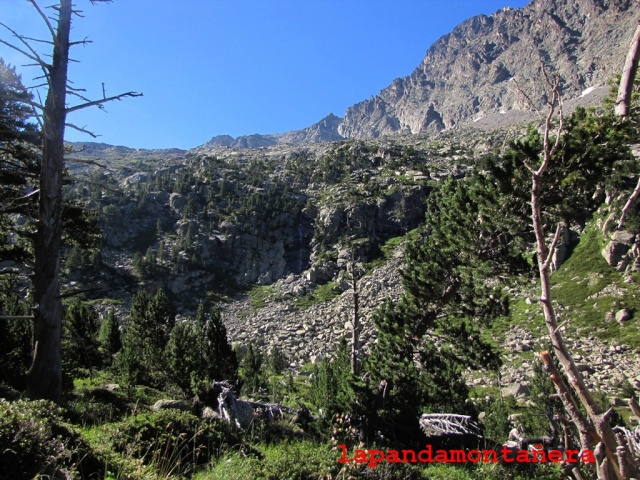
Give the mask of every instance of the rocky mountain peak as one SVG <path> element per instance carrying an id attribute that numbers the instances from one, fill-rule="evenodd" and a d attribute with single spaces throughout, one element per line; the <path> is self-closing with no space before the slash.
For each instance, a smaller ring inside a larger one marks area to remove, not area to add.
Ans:
<path id="1" fill-rule="evenodd" d="M 543 103 L 542 64 L 546 65 L 563 77 L 565 99 L 576 98 L 587 89 L 605 86 L 608 79 L 620 70 L 636 23 L 639 0 L 532 0 L 527 6 L 517 9 L 506 7 L 490 15 L 479 15 L 466 20 L 431 45 L 420 65 L 409 76 L 395 79 L 377 95 L 349 107 L 343 119 L 331 114 L 310 127 L 281 134 L 244 136 L 234 139 L 226 134 L 212 138 L 204 147 L 226 146 L 237 148 L 266 147 L 281 144 L 306 144 L 354 138 L 373 138 L 390 134 L 432 133 L 475 122 L 489 116 L 501 115 L 517 123 L 523 118 L 517 114 L 530 110 L 530 106 L 515 87 L 516 82 L 537 103 Z M 602 100 L 600 95 L 593 102 Z"/>
<path id="2" fill-rule="evenodd" d="M 481 15 L 466 20 L 434 43 L 428 50 L 421 64 L 410 76 L 395 80 L 376 96 L 350 107 L 338 132 L 346 138 L 366 138 L 395 133 L 422 133 L 442 130 L 479 119 L 490 113 L 507 114 L 511 111 L 521 111 L 530 108 L 514 87 L 513 79 L 538 102 L 542 102 L 541 65 L 547 64 L 563 77 L 565 97 L 576 97 L 586 88 L 606 84 L 607 79 L 620 69 L 637 19 L 637 0 L 604 1 L 600 0 L 580 0 L 573 2 L 554 0 L 535 0 L 522 9 L 505 8 L 489 16 Z"/>

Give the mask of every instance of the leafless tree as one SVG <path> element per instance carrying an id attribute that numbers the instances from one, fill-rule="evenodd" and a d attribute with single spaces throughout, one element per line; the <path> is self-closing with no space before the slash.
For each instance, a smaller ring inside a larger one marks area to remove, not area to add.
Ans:
<path id="1" fill-rule="evenodd" d="M 615 115 L 622 117 L 627 117 L 629 112 L 631 100 L 633 85 L 640 59 L 640 20 L 639 20 L 626 58 L 619 86 L 615 109 Z"/>
<path id="2" fill-rule="evenodd" d="M 531 218 L 536 240 L 537 263 L 540 276 L 540 293 L 539 302 L 542 308 L 553 350 L 561 365 L 564 376 L 556 369 L 551 356 L 548 352 L 542 352 L 541 359 L 567 411 L 578 430 L 582 448 L 595 452 L 597 473 L 599 479 L 628 479 L 637 473 L 637 460 L 630 455 L 628 447 L 621 440 L 616 438 L 609 421 L 613 408 L 605 412 L 596 401 L 591 391 L 587 388 L 562 335 L 552 300 L 550 276 L 550 267 L 553 253 L 562 233 L 563 225 L 557 225 L 553 239 L 548 244 L 544 227 L 542 197 L 542 178 L 553 167 L 552 160 L 559 149 L 564 128 L 559 76 L 550 74 L 544 66 L 542 71 L 549 93 L 547 104 L 547 112 L 543 128 L 543 145 L 537 166 L 527 162 L 526 166 L 531 175 Z M 581 412 L 580 403 L 586 412 L 586 415 Z M 565 383 L 565 375 L 569 384 Z"/>
<path id="3" fill-rule="evenodd" d="M 39 184 L 39 213 L 35 238 L 35 260 L 32 278 L 34 303 L 33 308 L 35 325 L 33 362 L 29 372 L 28 393 L 32 398 L 43 398 L 59 401 L 62 393 L 61 367 L 62 302 L 60 294 L 60 251 L 63 225 L 62 218 L 62 192 L 64 165 L 64 140 L 65 126 L 89 133 L 86 129 L 67 123 L 67 114 L 92 106 L 102 107 L 104 103 L 123 98 L 140 96 L 140 93 L 129 92 L 92 101 L 83 95 L 82 90 L 70 86 L 68 76 L 69 53 L 72 46 L 87 44 L 89 40 L 71 41 L 70 36 L 72 17 L 82 15 L 69 0 L 59 0 L 57 4 L 50 7 L 56 14 L 51 19 L 35 0 L 28 0 L 42 20 L 47 29 L 49 38 L 45 40 L 29 38 L 20 34 L 7 25 L 0 23 L 14 38 L 10 41 L 0 39 L 1 43 L 19 52 L 41 69 L 43 85 L 47 90 L 45 103 L 31 102 L 42 129 L 43 145 Z M 50 60 L 35 48 L 33 44 L 45 44 L 53 47 Z M 79 98 L 81 103 L 69 106 L 67 102 L 68 95 Z M 89 0 L 92 4 L 111 1 L 107 0 Z"/>

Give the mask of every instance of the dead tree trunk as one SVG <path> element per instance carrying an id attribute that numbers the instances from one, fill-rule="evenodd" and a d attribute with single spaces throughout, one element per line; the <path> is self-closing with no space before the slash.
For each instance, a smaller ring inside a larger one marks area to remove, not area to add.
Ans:
<path id="1" fill-rule="evenodd" d="M 34 243 L 35 257 L 32 277 L 34 297 L 34 347 L 33 360 L 28 376 L 28 394 L 32 397 L 59 401 L 62 387 L 61 370 L 62 306 L 59 277 L 63 223 L 62 218 L 63 202 L 62 191 L 64 167 L 64 135 L 66 126 L 95 136 L 83 128 L 79 128 L 66 122 L 67 114 L 80 109 L 92 106 L 102 107 L 104 103 L 126 97 L 135 97 L 143 94 L 131 92 L 92 101 L 77 92 L 83 91 L 68 86 L 69 49 L 72 45 L 86 44 L 87 40 L 70 42 L 71 19 L 73 14 L 79 14 L 73 8 L 72 0 L 61 0 L 51 8 L 57 12 L 57 24 L 55 29 L 49 18 L 35 0 L 29 0 L 47 27 L 50 40 L 39 40 L 24 36 L 4 24 L 0 24 L 18 40 L 17 45 L 0 38 L 1 43 L 20 53 L 41 68 L 48 91 L 44 106 L 30 101 L 43 132 L 43 150 L 39 176 L 39 211 Z M 50 63 L 44 60 L 44 56 L 30 45 L 34 42 L 54 45 Z M 67 96 L 70 93 L 86 102 L 67 108 Z M 88 0 L 92 3 L 108 2 L 111 0 Z"/>
<path id="2" fill-rule="evenodd" d="M 624 118 L 628 117 L 631 102 L 633 87 L 640 59 L 640 20 L 639 20 L 625 63 L 619 85 L 615 108 L 615 115 Z M 618 230 L 622 229 L 628 212 L 640 194 L 640 177 L 636 186 L 623 208 L 621 212 L 621 216 L 617 226 Z M 607 221 L 603 227 L 603 233 L 606 233 Z"/>
<path id="3" fill-rule="evenodd" d="M 537 260 L 540 277 L 540 302 L 554 351 L 570 384 L 585 409 L 590 422 L 587 433 L 583 431 L 588 426 L 577 418 L 572 418 L 581 432 L 582 449 L 590 449 L 594 443 L 599 454 L 598 469 L 599 478 L 623 479 L 615 453 L 618 444 L 609 422 L 611 411 L 603 412 L 586 385 L 567 347 L 560 331 L 551 295 L 550 266 L 553 251 L 563 230 L 559 225 L 549 248 L 547 246 L 542 217 L 541 190 L 541 182 L 544 174 L 550 166 L 552 158 L 558 150 L 563 129 L 562 103 L 559 91 L 560 81 L 558 77 L 551 79 L 543 68 L 544 76 L 551 94 L 544 128 L 543 145 L 539 166 L 526 165 L 532 176 L 531 191 L 531 202 L 532 224 L 536 239 Z M 575 412 L 577 404 L 573 394 L 564 382 L 554 381 L 556 389 L 568 412 Z M 555 133 L 556 137 L 553 146 L 550 140 L 552 119 L 558 108 L 559 125 Z"/>
<path id="4" fill-rule="evenodd" d="M 628 116 L 635 75 L 637 71 L 640 58 L 640 20 L 639 20 L 631 45 L 626 58 L 619 86 L 615 107 L 615 115 L 623 117 Z"/>
<path id="5" fill-rule="evenodd" d="M 61 367 L 62 304 L 60 296 L 59 271 L 60 265 L 60 250 L 62 234 L 62 192 L 64 161 L 64 137 L 66 118 L 67 69 L 69 60 L 70 32 L 72 9 L 71 0 L 61 0 L 58 14 L 58 24 L 54 39 L 53 60 L 48 69 L 48 79 L 49 88 L 43 112 L 43 150 L 40 181 L 39 219 L 37 226 L 35 252 L 35 266 L 33 276 L 34 298 L 37 303 L 34 307 L 35 325 L 35 340 L 33 362 L 29 372 L 28 393 L 32 398 L 44 398 L 59 402 L 62 388 Z"/>
<path id="6" fill-rule="evenodd" d="M 351 365 L 351 372 L 354 376 L 359 374 L 360 338 L 359 337 L 360 328 L 359 315 L 359 296 L 356 272 L 353 249 L 351 253 L 352 256 L 349 268 L 350 272 L 353 302 L 352 331 Z"/>

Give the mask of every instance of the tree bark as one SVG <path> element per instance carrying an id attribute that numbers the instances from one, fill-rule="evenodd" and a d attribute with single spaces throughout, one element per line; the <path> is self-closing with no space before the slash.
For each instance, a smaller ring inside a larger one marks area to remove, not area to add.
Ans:
<path id="1" fill-rule="evenodd" d="M 359 365 L 360 345 L 359 332 L 360 328 L 359 319 L 359 295 L 356 274 L 355 262 L 353 256 L 353 249 L 352 252 L 352 259 L 350 265 L 350 270 L 352 286 L 354 307 L 353 305 L 352 330 L 352 340 L 351 363 L 351 372 L 354 376 L 359 374 Z"/>
<path id="2" fill-rule="evenodd" d="M 540 293 L 539 302 L 542 308 L 553 349 L 571 386 L 580 400 L 593 426 L 589 431 L 589 439 L 582 433 L 585 425 L 573 420 L 581 431 L 582 448 L 591 448 L 585 443 L 598 444 L 603 455 L 602 460 L 598 465 L 600 478 L 612 478 L 623 479 L 615 454 L 617 442 L 609 421 L 610 411 L 604 413 L 585 383 L 568 349 L 560 331 L 552 301 L 550 275 L 551 253 L 547 247 L 542 217 L 541 190 L 542 177 L 550 166 L 552 158 L 558 150 L 563 127 L 562 105 L 559 88 L 559 79 L 550 80 L 545 70 L 543 69 L 548 86 L 551 91 L 552 97 L 548 104 L 548 110 L 544 131 L 544 142 L 540 166 L 536 170 L 532 165 L 526 164 L 531 174 L 531 212 L 532 224 L 536 239 L 537 260 L 540 277 Z M 559 382 L 553 381 L 567 410 L 571 412 L 577 404 L 575 399 L 569 388 L 563 388 Z M 556 106 L 558 104 L 560 120 L 554 145 L 550 145 L 551 120 L 554 114 Z M 561 232 L 559 227 L 551 244 L 554 246 Z"/>
<path id="3" fill-rule="evenodd" d="M 615 107 L 615 112 L 616 116 L 627 117 L 629 112 L 632 92 L 635 75 L 638 68 L 638 64 L 640 60 L 640 20 L 639 21 L 631 45 L 626 58 L 619 86 Z"/>
<path id="4" fill-rule="evenodd" d="M 35 252 L 35 263 L 33 276 L 35 329 L 33 362 L 28 375 L 28 393 L 30 397 L 49 399 L 59 403 L 62 391 L 61 346 L 63 308 L 60 293 L 59 273 L 60 265 L 60 251 L 62 235 L 62 192 L 64 157 L 64 137 L 66 118 L 66 99 L 67 73 L 69 57 L 69 43 L 72 9 L 71 0 L 60 0 L 57 29 L 53 39 L 54 43 L 52 63 L 47 69 L 49 88 L 43 112 L 43 150 L 40 181 L 39 218 L 37 226 Z"/>

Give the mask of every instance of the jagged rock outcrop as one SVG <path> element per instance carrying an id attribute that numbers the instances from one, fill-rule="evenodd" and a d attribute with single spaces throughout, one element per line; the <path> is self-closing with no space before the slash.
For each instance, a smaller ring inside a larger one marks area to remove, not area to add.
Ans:
<path id="1" fill-rule="evenodd" d="M 490 113 L 507 113 L 529 109 L 524 99 L 514 88 L 513 79 L 538 102 L 541 98 L 541 62 L 551 64 L 564 79 L 564 95 L 568 98 L 575 97 L 588 88 L 606 84 L 607 79 L 620 69 L 637 20 L 638 0 L 603 1 L 599 0 L 579 0 L 572 2 L 557 0 L 535 0 L 522 9 L 505 8 L 490 16 L 481 15 L 467 20 L 432 45 L 421 64 L 410 76 L 396 80 L 376 96 L 350 107 L 338 132 L 347 138 L 366 138 L 395 133 L 412 133 L 436 131 L 480 118 Z"/>
<path id="2" fill-rule="evenodd" d="M 305 144 L 335 141 L 345 139 L 338 133 L 338 129 L 342 122 L 342 118 L 338 117 L 331 113 L 326 117 L 309 127 L 299 130 L 291 131 L 279 134 L 262 135 L 258 134 L 242 136 L 235 138 L 228 135 L 221 135 L 215 136 L 205 143 L 202 147 L 207 148 L 219 147 L 220 146 L 234 148 L 261 148 L 273 146 L 281 144 Z"/>
<path id="3" fill-rule="evenodd" d="M 638 0 L 579 0 L 568 2 L 561 0 L 534 0 L 522 9 L 505 8 L 489 16 L 481 15 L 466 20 L 431 46 L 422 62 L 410 76 L 396 79 L 378 94 L 347 109 L 343 120 L 331 114 L 311 127 L 281 134 L 244 136 L 236 139 L 227 135 L 213 137 L 204 147 L 258 148 L 288 143 L 305 144 L 349 138 L 373 138 L 389 134 L 432 133 L 493 116 L 493 123 L 500 122 L 500 116 L 511 117 L 510 123 L 529 121 L 529 117 L 519 115 L 532 109 L 515 87 L 515 82 L 538 104 L 542 103 L 544 90 L 541 63 L 549 65 L 563 77 L 563 93 L 566 100 L 582 97 L 583 103 L 598 104 L 608 79 L 621 69 L 637 20 Z"/>

